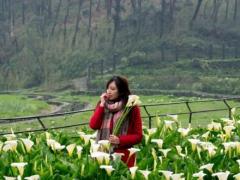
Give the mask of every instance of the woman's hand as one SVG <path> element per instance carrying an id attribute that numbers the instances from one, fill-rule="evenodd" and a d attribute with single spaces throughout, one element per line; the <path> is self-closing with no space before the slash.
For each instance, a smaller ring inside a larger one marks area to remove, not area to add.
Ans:
<path id="1" fill-rule="evenodd" d="M 102 95 L 100 97 L 100 106 L 103 107 L 107 98 L 107 93 L 102 93 Z"/>
<path id="2" fill-rule="evenodd" d="M 114 135 L 110 135 L 109 140 L 110 143 L 116 145 L 117 145 L 121 142 L 120 141 L 118 137 Z"/>

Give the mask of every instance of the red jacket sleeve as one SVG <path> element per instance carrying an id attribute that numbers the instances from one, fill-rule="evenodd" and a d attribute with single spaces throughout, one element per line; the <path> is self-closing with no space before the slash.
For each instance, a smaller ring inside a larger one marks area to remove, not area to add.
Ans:
<path id="1" fill-rule="evenodd" d="M 97 106 L 91 118 L 90 119 L 90 120 L 89 124 L 90 128 L 95 129 L 100 129 L 102 123 L 104 112 L 104 107 L 102 107 L 98 105 Z"/>
<path id="2" fill-rule="evenodd" d="M 132 109 L 130 120 L 130 122 L 127 135 L 123 135 L 119 136 L 120 144 L 117 146 L 120 148 L 125 146 L 129 146 L 140 143 L 142 139 L 142 121 L 141 119 L 140 108 L 136 106 Z"/>

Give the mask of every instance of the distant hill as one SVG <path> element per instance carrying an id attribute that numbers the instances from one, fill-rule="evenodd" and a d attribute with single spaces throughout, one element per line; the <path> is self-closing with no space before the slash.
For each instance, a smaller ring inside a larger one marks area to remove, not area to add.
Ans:
<path id="1" fill-rule="evenodd" d="M 92 89 L 102 87 L 103 81 L 113 74 L 122 74 L 128 76 L 133 87 L 137 88 L 193 90 L 215 93 L 225 93 L 236 94 L 240 92 L 238 73 L 239 62 L 240 18 L 238 0 L 221 1 L 211 0 L 99 0 L 41 0 L 37 1 L 29 0 L 0 0 L 0 90 L 9 90 L 42 86 L 51 88 L 56 84 L 63 82 L 69 82 L 74 79 L 88 78 L 88 88 Z"/>

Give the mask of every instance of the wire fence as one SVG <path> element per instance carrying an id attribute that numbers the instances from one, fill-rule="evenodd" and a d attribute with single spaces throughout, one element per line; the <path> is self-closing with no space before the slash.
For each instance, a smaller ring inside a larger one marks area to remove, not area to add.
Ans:
<path id="1" fill-rule="evenodd" d="M 232 106 L 230 102 L 240 102 L 240 97 L 236 97 L 238 98 L 230 98 L 216 99 L 206 100 L 186 101 L 166 103 L 145 104 L 140 106 L 142 110 L 144 115 L 140 117 L 144 120 L 146 119 L 148 123 L 148 128 L 152 128 L 153 126 L 153 118 L 158 117 L 162 117 L 172 115 L 187 115 L 188 118 L 187 123 L 190 124 L 193 122 L 193 116 L 197 114 L 213 112 L 226 111 L 228 112 L 227 115 L 230 120 L 232 116 L 232 109 L 235 108 L 240 108 L 240 106 Z M 80 123 L 76 123 L 68 125 L 53 127 L 48 127 L 43 121 L 44 119 L 54 117 L 61 117 L 69 115 L 85 113 L 85 112 L 89 112 L 93 113 L 94 109 L 87 109 L 85 110 L 69 111 L 69 112 L 50 114 L 46 115 L 32 116 L 23 117 L 7 118 L 1 118 L 0 121 L 0 125 L 7 124 L 25 122 L 29 121 L 33 121 L 37 122 L 41 125 L 41 129 L 27 130 L 13 132 L 16 133 L 14 134 L 33 132 L 44 131 L 56 129 L 61 129 L 81 126 L 88 125 L 89 121 L 85 121 Z M 224 107 L 211 109 L 198 110 L 194 110 L 194 104 L 203 103 L 208 103 L 210 102 L 222 102 L 224 105 Z M 187 111 L 183 111 L 174 113 L 155 113 L 157 112 L 152 110 L 153 108 L 157 109 L 161 109 L 161 107 L 166 106 L 170 106 L 170 108 L 174 109 L 173 105 L 180 105 L 184 106 Z M 10 134 L 12 132 L 1 132 L 0 135 Z"/>

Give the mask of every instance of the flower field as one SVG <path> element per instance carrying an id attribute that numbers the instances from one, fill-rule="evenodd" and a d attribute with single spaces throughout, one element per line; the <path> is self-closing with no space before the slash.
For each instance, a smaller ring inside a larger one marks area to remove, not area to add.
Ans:
<path id="1" fill-rule="evenodd" d="M 120 160 L 121 154 L 114 153 L 110 155 L 108 152 L 110 146 L 108 141 L 100 141 L 97 145 L 94 140 L 97 135 L 86 128 L 76 132 L 74 137 L 60 131 L 55 131 L 40 133 L 35 133 L 16 135 L 14 133 L 0 137 L 0 179 L 153 179 L 165 179 L 169 180 L 184 179 L 217 179 L 221 180 L 230 179 L 240 179 L 240 122 L 238 117 L 233 115 L 232 119 L 222 118 L 215 121 L 209 124 L 204 128 L 191 128 L 191 125 L 187 128 L 182 128 L 176 115 L 160 119 L 158 116 L 155 120 L 158 127 L 150 129 L 144 128 L 144 137 L 141 144 L 135 146 L 129 150 L 131 154 L 137 153 L 136 165 L 130 169 Z"/>

